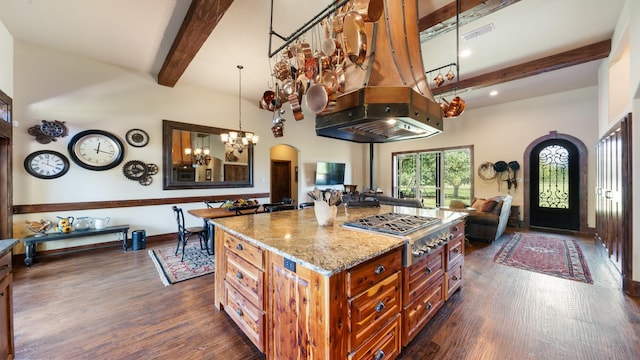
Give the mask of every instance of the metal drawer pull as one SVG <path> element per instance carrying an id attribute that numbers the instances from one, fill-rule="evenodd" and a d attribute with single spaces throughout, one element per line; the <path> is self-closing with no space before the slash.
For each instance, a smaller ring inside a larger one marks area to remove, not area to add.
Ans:
<path id="1" fill-rule="evenodd" d="M 240 309 L 239 309 L 236 311 L 237 315 L 242 316 L 243 316 L 243 311 Z"/>
<path id="2" fill-rule="evenodd" d="M 384 351 L 380 349 L 380 350 L 377 351 L 374 358 L 375 360 L 379 360 L 383 359 L 385 355 Z"/>
<path id="3" fill-rule="evenodd" d="M 433 306 L 432 305 L 429 301 L 428 303 L 427 301 L 426 308 L 428 311 L 431 310 Z"/>
<path id="4" fill-rule="evenodd" d="M 452 280 L 456 281 L 460 279 L 455 275 L 453 275 L 452 278 Z"/>
<path id="5" fill-rule="evenodd" d="M 380 264 L 379 264 L 376 268 L 374 272 L 378 275 L 383 273 L 386 270 L 384 266 Z"/>
<path id="6" fill-rule="evenodd" d="M 459 231 L 459 228 L 456 226 L 454 226 L 452 230 L 455 232 Z"/>
<path id="7" fill-rule="evenodd" d="M 451 250 L 455 253 L 459 253 L 460 251 L 460 249 L 458 248 Z"/>
<path id="8" fill-rule="evenodd" d="M 236 275 L 238 279 L 242 279 L 243 278 L 243 274 L 241 272 L 237 272 L 237 275 Z"/>
<path id="9" fill-rule="evenodd" d="M 375 309 L 375 311 L 379 313 L 380 312 L 384 310 L 385 308 L 385 304 L 381 301 L 379 301 L 376 306 Z"/>
<path id="10" fill-rule="evenodd" d="M 243 250 L 243 248 L 242 244 L 238 243 L 240 244 L 237 244 L 236 249 L 239 250 Z"/>
<path id="11" fill-rule="evenodd" d="M 429 267 L 427 267 L 425 271 L 427 273 L 425 274 L 430 274 L 432 271 L 433 270 Z"/>

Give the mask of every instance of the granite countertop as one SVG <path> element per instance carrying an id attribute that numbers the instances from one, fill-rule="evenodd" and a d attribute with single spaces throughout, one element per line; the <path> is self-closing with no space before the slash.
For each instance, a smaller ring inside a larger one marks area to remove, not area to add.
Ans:
<path id="1" fill-rule="evenodd" d="M 19 239 L 7 239 L 5 240 L 0 240 L 0 257 L 5 255 L 7 253 L 12 250 L 15 245 L 19 242 Z"/>
<path id="2" fill-rule="evenodd" d="M 408 241 L 406 237 L 387 235 L 344 227 L 343 223 L 371 215 L 393 212 L 442 218 L 442 224 L 435 226 L 439 228 L 464 218 L 467 214 L 436 209 L 420 209 L 404 207 L 384 206 L 377 208 L 347 208 L 339 205 L 337 217 L 333 226 L 318 226 L 316 220 L 313 207 L 303 209 L 268 213 L 260 213 L 253 215 L 210 219 L 211 222 L 230 233 L 256 245 L 296 261 L 298 263 L 326 276 L 335 274 L 404 245 Z M 435 229 L 425 228 L 419 231 L 427 233 Z"/>

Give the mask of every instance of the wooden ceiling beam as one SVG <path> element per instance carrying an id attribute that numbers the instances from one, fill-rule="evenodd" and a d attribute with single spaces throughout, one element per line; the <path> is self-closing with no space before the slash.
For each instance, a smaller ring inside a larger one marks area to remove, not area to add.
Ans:
<path id="1" fill-rule="evenodd" d="M 456 90 L 456 85 L 458 90 L 470 88 L 476 89 L 520 79 L 588 62 L 608 57 L 611 50 L 611 39 L 589 45 L 520 64 L 477 76 L 467 79 L 461 80 L 457 83 L 452 83 L 444 86 L 431 88 L 433 95 L 437 95 Z"/>
<path id="2" fill-rule="evenodd" d="M 446 5 L 419 19 L 418 26 L 420 32 L 421 32 L 438 24 L 448 20 L 456 16 L 456 0 Z M 460 13 L 467 11 L 486 2 L 488 0 L 460 0 Z"/>
<path id="3" fill-rule="evenodd" d="M 158 75 L 158 84 L 171 87 L 175 85 L 202 46 L 219 22 L 227 10 L 233 2 L 233 0 L 192 0 L 191 4 Z"/>

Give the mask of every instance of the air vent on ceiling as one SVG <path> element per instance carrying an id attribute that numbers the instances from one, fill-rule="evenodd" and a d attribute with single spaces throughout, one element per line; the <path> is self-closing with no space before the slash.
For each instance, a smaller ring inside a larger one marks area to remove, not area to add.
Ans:
<path id="1" fill-rule="evenodd" d="M 462 35 L 461 38 L 462 40 L 467 41 L 474 39 L 480 36 L 490 32 L 494 30 L 495 28 L 492 22 L 488 24 L 483 26 L 479 28 L 473 30 Z"/>

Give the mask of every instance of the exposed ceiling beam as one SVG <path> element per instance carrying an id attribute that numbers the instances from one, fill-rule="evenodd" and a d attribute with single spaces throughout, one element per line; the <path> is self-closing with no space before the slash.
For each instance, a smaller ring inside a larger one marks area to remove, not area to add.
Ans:
<path id="1" fill-rule="evenodd" d="M 227 10 L 233 2 L 233 0 L 192 0 L 191 4 L 175 39 L 158 75 L 158 84 L 171 87 L 175 86 L 177 82 Z"/>
<path id="2" fill-rule="evenodd" d="M 421 32 L 438 24 L 446 21 L 456 16 L 456 1 L 452 2 L 421 18 L 420 18 L 418 23 L 419 31 Z M 482 4 L 488 0 L 460 0 L 460 12 L 462 13 Z"/>
<path id="3" fill-rule="evenodd" d="M 437 95 L 456 90 L 456 85 L 458 90 L 470 88 L 476 89 L 515 80 L 548 72 L 596 60 L 602 59 L 608 56 L 611 50 L 611 39 L 600 42 L 527 62 L 470 78 L 454 83 L 439 87 L 431 88 L 433 95 Z"/>

